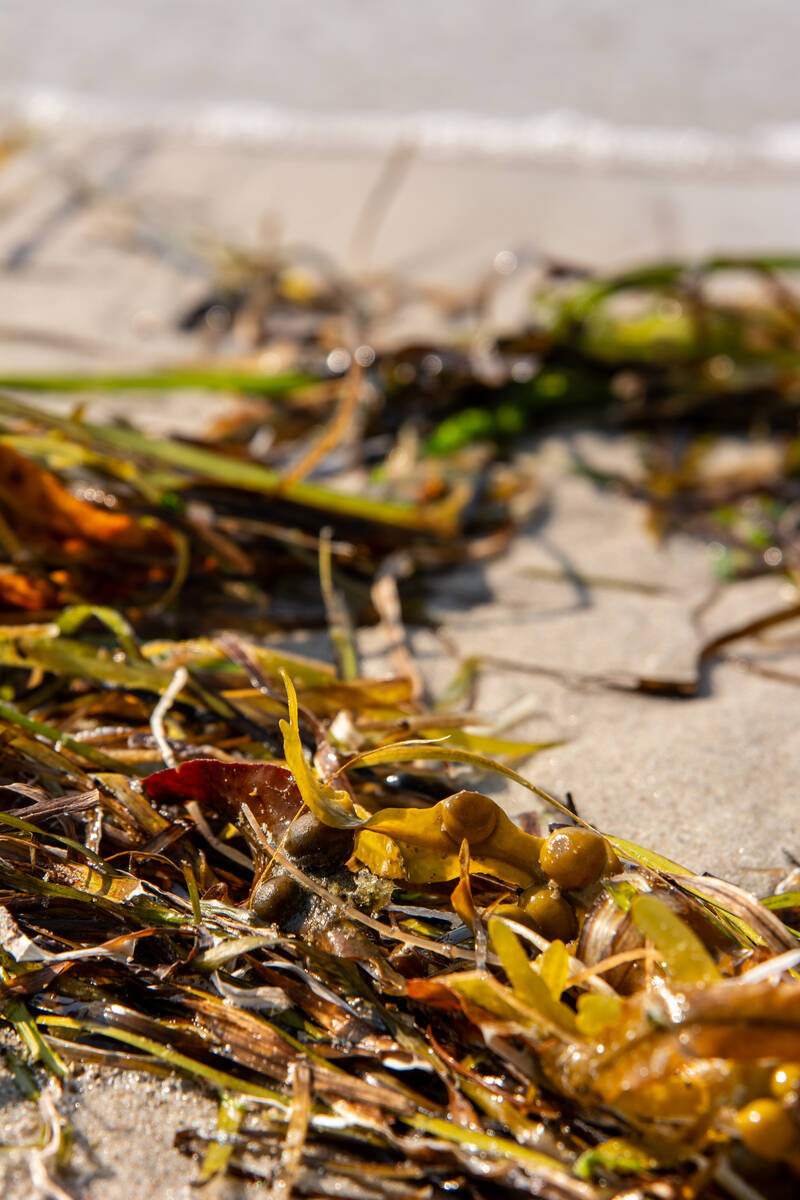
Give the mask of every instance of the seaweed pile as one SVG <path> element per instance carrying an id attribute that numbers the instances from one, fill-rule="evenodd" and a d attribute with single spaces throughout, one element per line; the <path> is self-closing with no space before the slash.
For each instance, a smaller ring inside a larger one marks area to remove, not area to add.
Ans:
<path id="1" fill-rule="evenodd" d="M 342 315 L 336 298 L 273 287 L 256 338 L 274 338 L 269 321 L 306 312 L 309 331 L 280 375 L 234 363 L 111 379 L 13 380 L 18 396 L 0 396 L 0 607 L 0 941 L 0 1007 L 13 1038 L 3 1048 L 20 1090 L 35 1101 L 47 1074 L 64 1079 L 75 1060 L 190 1076 L 220 1097 L 218 1135 L 179 1134 L 203 1181 L 226 1172 L 269 1183 L 273 1193 L 395 1200 L 441 1196 L 586 1198 L 794 1195 L 800 1161 L 800 891 L 783 890 L 763 900 L 591 827 L 509 765 L 541 748 L 485 731 L 453 695 L 429 705 L 403 638 L 403 613 L 424 614 L 424 573 L 501 549 L 538 499 L 534 483 L 503 451 L 514 434 L 568 409 L 673 432 L 690 449 L 719 419 L 769 426 L 780 453 L 770 475 L 739 479 L 736 496 L 685 467 L 649 480 L 663 513 L 685 526 L 687 505 L 720 528 L 728 508 L 729 547 L 750 555 L 730 569 L 795 571 L 797 311 L 774 262 L 755 266 L 770 295 L 756 304 L 703 299 L 699 273 L 672 268 L 600 283 L 562 274 L 552 282 L 550 319 L 486 350 L 419 347 L 377 354 L 361 340 L 336 375 L 317 311 Z M 98 424 L 33 406 L 19 392 L 211 385 L 251 396 L 250 405 L 210 442 L 151 439 L 125 423 Z M 382 680 L 362 677 L 352 627 L 368 620 L 385 626 L 395 672 Z M 289 652 L 270 635 L 323 626 L 329 629 L 337 667 Z M 537 809 L 516 825 L 480 787 L 494 772 L 530 792 Z M 748 509 L 757 537 L 730 506 L 770 498 L 770 526 Z M 649 301 L 612 318 L 612 300 L 646 290 Z M 356 471 L 356 486 L 320 479 L 330 464 Z M 248 312 L 248 290 L 227 297 L 230 312 Z"/>
<path id="2" fill-rule="evenodd" d="M 306 478 L 360 471 L 376 500 L 387 496 L 425 507 L 438 532 L 464 527 L 457 513 L 490 523 L 496 515 L 483 501 L 500 498 L 520 482 L 517 473 L 501 470 L 521 438 L 563 423 L 590 421 L 594 428 L 632 430 L 640 436 L 641 470 L 633 477 L 610 474 L 576 458 L 575 466 L 602 486 L 614 486 L 649 502 L 657 534 L 687 529 L 715 545 L 723 579 L 791 569 L 797 561 L 798 445 L 797 408 L 800 383 L 800 258 L 788 255 L 712 259 L 692 264 L 664 262 L 610 276 L 596 276 L 575 266 L 501 251 L 488 275 L 470 289 L 454 292 L 374 275 L 353 279 L 319 255 L 288 249 L 264 260 L 227 250 L 205 297 L 175 321 L 200 354 L 177 366 L 125 373 L 0 376 L 0 386 L 34 392 L 81 394 L 207 391 L 239 396 L 239 403 L 214 431 L 214 445 L 265 470 L 251 473 L 252 488 L 275 499 L 307 496 L 317 511 L 331 501 L 313 502 Z M 224 487 L 231 481 L 230 463 L 205 457 L 186 443 L 148 452 L 159 467 L 184 467 Z M 732 467 L 714 462 L 718 439 L 733 433 L 768 443 L 768 450 Z M 104 432 L 104 450 L 136 457 L 139 453 L 132 431 Z M 525 305 L 511 304 L 512 318 L 503 314 L 505 288 L 526 295 Z M 408 314 L 429 334 L 409 337 L 403 326 Z M 455 489 L 462 504 L 436 505 Z"/>

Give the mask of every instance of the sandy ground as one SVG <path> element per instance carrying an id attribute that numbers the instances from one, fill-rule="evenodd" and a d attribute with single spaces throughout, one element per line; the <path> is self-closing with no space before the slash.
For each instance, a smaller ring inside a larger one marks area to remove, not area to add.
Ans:
<path id="1" fill-rule="evenodd" d="M 205 275 L 196 252 L 202 231 L 252 245 L 277 223 L 288 237 L 312 236 L 333 247 L 348 242 L 360 197 L 374 178 L 375 162 L 357 156 L 336 168 L 299 156 L 257 156 L 242 149 L 165 144 L 160 140 L 67 134 L 56 142 L 42 139 L 6 161 L 0 181 L 0 370 L 160 361 L 186 352 L 173 331 L 175 316 L 204 289 Z M 481 680 L 479 707 L 495 717 L 517 704 L 528 714 L 514 733 L 563 743 L 526 764 L 529 775 L 559 796 L 570 790 L 581 814 L 606 829 L 657 848 L 694 869 L 722 873 L 761 891 L 786 867 L 783 849 L 800 854 L 797 797 L 800 742 L 797 689 L 726 662 L 704 672 L 700 697 L 692 700 L 657 699 L 570 685 L 549 676 L 489 669 Z M 636 461 L 632 442 L 576 431 L 519 447 L 539 481 L 543 502 L 525 532 L 502 559 L 440 578 L 431 588 L 430 609 L 441 617 L 443 636 L 412 629 L 413 646 L 430 687 L 439 689 L 465 654 L 488 654 L 555 671 L 692 677 L 702 636 L 691 616 L 714 584 L 709 548 L 681 536 L 658 546 L 647 532 L 642 505 L 594 487 L 568 469 L 575 450 L 597 463 Z M 172 1148 L 176 1128 L 213 1125 L 214 1103 L 188 1084 L 91 1069 L 76 1074 L 58 1102 L 76 1132 L 75 1166 L 60 1181 L 74 1200 L 174 1200 L 189 1195 L 194 1168 Z M 708 634 L 786 603 L 778 582 L 757 581 L 729 587 L 703 619 Z M 33 1113 L 0 1074 L 0 1126 L 5 1143 L 21 1144 L 35 1132 Z M 428 196 L 431 241 L 446 240 L 436 224 L 454 211 L 453 174 L 446 187 L 432 165 L 416 186 L 419 205 Z M 201 423 L 206 413 L 191 401 L 171 409 L 152 399 L 136 406 L 136 415 L 152 428 Z M 0 1157 L 3 1196 L 21 1200 L 32 1194 L 25 1153 L 16 1150 Z M 498 206 L 483 241 L 456 255 L 458 272 L 485 261 L 506 242 L 497 233 L 506 212 Z M 541 229 L 533 220 L 523 227 L 524 181 L 509 167 L 483 177 L 484 193 L 498 196 L 514 177 L 519 234 Z M 387 224 L 384 261 L 406 262 L 419 212 L 410 207 L 406 232 Z M 625 587 L 582 586 L 556 576 L 563 572 L 625 580 Z M 379 670 L 383 648 L 375 631 L 364 631 L 361 641 L 367 664 Z M 785 628 L 764 658 L 783 648 L 782 669 L 793 669 L 791 637 Z M 496 792 L 513 811 L 530 806 L 512 787 Z M 318 183 L 335 176 L 341 191 L 331 196 Z M 453 243 L 460 235 L 461 206 L 448 231 Z M 239 1195 L 244 1185 L 226 1184 L 226 1195 Z"/>

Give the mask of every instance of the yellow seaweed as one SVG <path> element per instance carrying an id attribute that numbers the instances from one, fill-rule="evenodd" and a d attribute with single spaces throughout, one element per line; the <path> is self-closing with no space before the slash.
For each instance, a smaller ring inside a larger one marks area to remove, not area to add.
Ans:
<path id="1" fill-rule="evenodd" d="M 661 956 L 670 977 L 677 982 L 699 984 L 719 981 L 722 977 L 710 954 L 697 936 L 684 921 L 652 893 L 645 893 L 634 898 L 631 904 L 631 917 L 641 933 L 651 941 Z"/>
<path id="2" fill-rule="evenodd" d="M 449 798 L 427 809 L 383 809 L 365 823 L 356 836 L 354 855 L 375 874 L 387 878 L 395 878 L 418 884 L 446 881 L 460 877 L 459 844 L 445 829 L 445 816 Z M 484 798 L 493 808 L 496 821 L 490 837 L 474 842 L 470 839 L 468 826 L 465 832 L 470 845 L 471 871 L 489 875 L 506 883 L 527 887 L 542 877 L 538 862 L 541 839 L 525 833 L 513 824 L 501 808 Z"/>

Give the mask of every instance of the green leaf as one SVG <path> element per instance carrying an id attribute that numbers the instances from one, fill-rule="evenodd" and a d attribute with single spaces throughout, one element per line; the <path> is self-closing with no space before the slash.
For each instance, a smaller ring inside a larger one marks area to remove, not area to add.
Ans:
<path id="1" fill-rule="evenodd" d="M 70 1072 L 63 1061 L 47 1044 L 23 1001 L 14 996 L 5 1000 L 2 1006 L 2 1015 L 11 1023 L 27 1050 L 32 1062 L 40 1062 L 53 1075 L 61 1079 L 66 1079 Z M 7 977 L 6 973 L 0 969 L 0 978 L 6 981 Z"/>
<path id="2" fill-rule="evenodd" d="M 55 622 L 62 634 L 72 634 L 87 621 L 93 618 L 104 624 L 115 635 L 120 646 L 128 658 L 135 662 L 141 662 L 143 657 L 136 640 L 133 628 L 123 615 L 111 607 L 86 604 L 65 608 Z"/>
<path id="3" fill-rule="evenodd" d="M 0 396 L 0 411 L 60 429 L 73 438 L 148 462 L 161 464 L 222 485 L 272 496 L 333 515 L 442 536 L 452 536 L 459 530 L 460 512 L 466 496 L 454 496 L 423 507 L 371 499 L 358 494 L 341 493 L 306 481 L 286 482 L 279 473 L 255 461 L 233 457 L 208 448 L 176 440 L 162 440 L 149 437 L 129 427 L 97 425 L 63 418 L 5 396 Z"/>
<path id="4" fill-rule="evenodd" d="M 618 908 L 623 912 L 628 912 L 632 901 L 635 896 L 639 894 L 635 888 L 631 884 L 624 881 L 620 882 L 616 882 L 612 880 L 604 880 L 603 885 L 606 891 L 610 894 Z"/>
<path id="5" fill-rule="evenodd" d="M 672 875 L 688 876 L 692 874 L 691 870 L 671 860 L 637 844 L 618 837 L 609 836 L 608 840 L 617 851 L 625 858 L 656 871 Z"/>
<path id="6" fill-rule="evenodd" d="M 563 1176 L 570 1174 L 570 1169 L 559 1161 L 528 1146 L 521 1145 L 509 1138 L 505 1138 L 457 1125 L 453 1121 L 429 1116 L 421 1113 L 411 1116 L 403 1116 L 399 1119 L 408 1126 L 438 1138 L 478 1152 L 489 1157 L 510 1159 L 515 1162 L 533 1169 L 537 1168 Z"/>
<path id="7" fill-rule="evenodd" d="M 637 1174 L 653 1170 L 659 1166 L 658 1160 L 654 1158 L 643 1149 L 622 1138 L 612 1138 L 584 1152 L 574 1166 L 574 1173 L 581 1179 L 592 1180 L 602 1173 Z"/>
<path id="8" fill-rule="evenodd" d="M 785 908 L 791 908 L 800 907 L 800 891 L 793 891 L 767 897 L 761 901 L 764 906 L 773 911 L 778 911 Z"/>
<path id="9" fill-rule="evenodd" d="M 650 892 L 638 896 L 632 900 L 630 910 L 633 921 L 642 934 L 649 939 L 662 957 L 668 973 L 675 982 L 697 984 L 718 982 L 722 977 L 711 956 L 693 930 L 666 905 Z"/>
<path id="10" fill-rule="evenodd" d="M 232 1092 L 257 1099 L 268 1101 L 284 1111 L 289 1107 L 288 1098 L 275 1091 L 242 1079 L 193 1059 L 160 1042 L 108 1025 L 90 1022 L 82 1023 L 71 1018 L 44 1015 L 38 1018 L 38 1024 L 47 1028 L 63 1028 L 119 1041 L 169 1064 L 173 1068 L 203 1080 L 223 1093 Z"/>
<path id="11" fill-rule="evenodd" d="M 131 391 L 165 391 L 195 389 L 214 391 L 237 391 L 241 393 L 268 396 L 285 395 L 321 382 L 317 377 L 297 373 L 265 374 L 234 367 L 180 367 L 126 374 L 51 374 L 9 375 L 0 377 L 0 387 L 28 391 L 57 393 Z"/>

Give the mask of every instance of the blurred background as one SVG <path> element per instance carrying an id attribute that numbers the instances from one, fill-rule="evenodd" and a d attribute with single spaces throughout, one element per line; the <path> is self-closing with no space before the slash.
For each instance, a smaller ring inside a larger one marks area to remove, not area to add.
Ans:
<path id="1" fill-rule="evenodd" d="M 503 0 L 407 0 L 305 0 L 141 0 L 128 6 L 99 0 L 5 0 L 0 11 L 0 102 L 6 125 L 21 121 L 42 130 L 136 131 L 206 145 L 205 168 L 183 162 L 161 167 L 161 194 L 184 198 L 194 220 L 216 224 L 211 189 L 236 188 L 225 231 L 251 241 L 265 233 L 346 254 L 354 217 L 391 150 L 404 146 L 406 156 L 370 248 L 371 263 L 409 266 L 441 277 L 471 270 L 507 242 L 602 267 L 657 256 L 794 247 L 800 176 L 800 101 L 795 60 L 800 30 L 800 9 L 784 0 L 675 1 L 668 5 L 634 5 L 623 0 Z M 236 180 L 220 146 L 237 147 Z"/>

